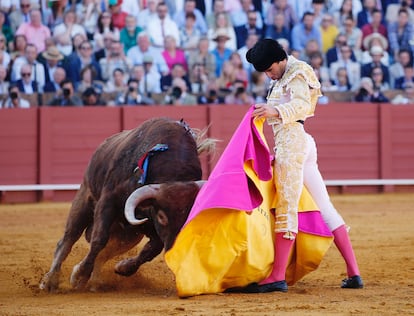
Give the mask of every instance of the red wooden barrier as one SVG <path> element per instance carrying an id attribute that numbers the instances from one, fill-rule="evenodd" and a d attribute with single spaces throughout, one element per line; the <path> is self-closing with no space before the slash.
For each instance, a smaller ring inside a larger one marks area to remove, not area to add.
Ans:
<path id="1" fill-rule="evenodd" d="M 34 108 L 30 109 L 4 109 L 0 110 L 0 184 L 31 184 L 38 183 L 38 116 L 37 109 Z M 2 202 L 9 202 L 16 201 L 29 202 L 37 199 L 37 192 L 0 192 Z"/>
<path id="2" fill-rule="evenodd" d="M 208 176 L 247 110 L 248 106 L 227 105 L 215 106 L 188 106 L 178 107 L 168 106 L 134 107 L 54 108 L 13 109 L 0 111 L 0 185 L 21 184 L 77 184 L 81 182 L 84 171 L 96 147 L 107 137 L 124 129 L 131 129 L 150 117 L 159 116 L 167 116 L 178 120 L 182 118 L 192 127 L 201 129 L 209 126 L 209 136 L 220 140 L 215 157 L 202 157 L 204 179 Z M 315 138 L 319 152 L 319 166 L 325 179 L 414 179 L 414 167 L 412 163 L 414 153 L 414 106 L 404 106 L 346 103 L 332 104 L 318 106 L 315 117 L 306 121 L 305 127 Z M 74 191 L 45 191 L 40 195 L 35 192 L 8 192 L 2 192 L 2 202 L 25 202 L 41 200 L 62 200 L 69 201 L 74 196 Z M 329 189 L 331 190 L 351 192 L 371 192 L 383 190 L 383 186 L 341 187 Z M 273 143 L 270 129 L 265 123 L 265 132 L 271 148 Z M 385 190 L 396 190 L 392 186 Z"/>

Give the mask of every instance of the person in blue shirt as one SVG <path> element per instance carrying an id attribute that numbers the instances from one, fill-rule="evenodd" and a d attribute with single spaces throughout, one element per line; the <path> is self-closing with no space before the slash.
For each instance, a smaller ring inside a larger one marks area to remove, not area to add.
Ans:
<path id="1" fill-rule="evenodd" d="M 292 43 L 291 48 L 296 51 L 300 51 L 304 50 L 306 44 L 309 40 L 313 39 L 317 41 L 320 47 L 322 47 L 321 35 L 319 27 L 314 25 L 314 14 L 311 12 L 305 12 L 300 23 L 299 23 L 293 27 L 291 34 Z"/>

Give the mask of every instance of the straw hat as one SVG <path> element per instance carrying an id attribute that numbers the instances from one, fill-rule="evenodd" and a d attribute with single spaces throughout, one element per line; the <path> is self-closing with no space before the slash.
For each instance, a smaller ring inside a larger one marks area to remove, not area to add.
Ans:
<path id="1" fill-rule="evenodd" d="M 219 28 L 215 33 L 213 39 L 214 41 L 218 41 L 220 37 L 221 38 L 226 38 L 224 39 L 229 40 L 230 38 L 226 30 L 222 28 Z"/>
<path id="2" fill-rule="evenodd" d="M 384 36 L 379 33 L 375 32 L 365 37 L 362 44 L 365 50 L 369 50 L 370 48 L 370 44 L 373 39 L 379 39 L 381 43 L 382 48 L 385 50 L 389 49 L 388 48 L 388 41 Z"/>
<path id="3" fill-rule="evenodd" d="M 42 56 L 46 59 L 50 60 L 54 60 L 58 61 L 63 59 L 64 57 L 60 52 L 56 46 L 49 46 L 47 50 L 42 53 Z"/>

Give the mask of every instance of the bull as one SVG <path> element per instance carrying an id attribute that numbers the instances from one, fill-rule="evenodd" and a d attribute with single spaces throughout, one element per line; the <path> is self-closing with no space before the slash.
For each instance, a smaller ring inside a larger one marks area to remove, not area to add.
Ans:
<path id="1" fill-rule="evenodd" d="M 74 245 L 85 231 L 85 237 L 90 245 L 89 251 L 82 261 L 73 268 L 70 281 L 72 287 L 79 290 L 96 286 L 101 268 L 109 259 L 122 254 L 133 248 L 146 236 L 148 241 L 137 256 L 122 260 L 115 265 L 115 272 L 126 277 L 135 273 L 143 263 L 150 261 L 164 249 L 169 250 L 186 219 L 202 183 L 202 169 L 199 156 L 202 152 L 208 152 L 214 149 L 214 140 L 205 137 L 205 131 L 192 130 L 185 122 L 164 118 L 154 118 L 145 122 L 135 129 L 118 133 L 105 140 L 93 154 L 85 173 L 82 183 L 72 203 L 63 236 L 57 244 L 50 269 L 43 277 L 39 285 L 40 289 L 52 292 L 58 290 L 61 267 Z"/>

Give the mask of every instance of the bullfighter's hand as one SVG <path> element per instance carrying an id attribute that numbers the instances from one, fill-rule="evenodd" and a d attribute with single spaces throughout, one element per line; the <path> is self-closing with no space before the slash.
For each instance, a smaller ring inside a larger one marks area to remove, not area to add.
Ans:
<path id="1" fill-rule="evenodd" d="M 259 103 L 254 105 L 255 109 L 253 110 L 252 115 L 253 116 L 257 118 L 270 118 L 279 117 L 279 112 L 272 106 L 265 103 Z"/>

